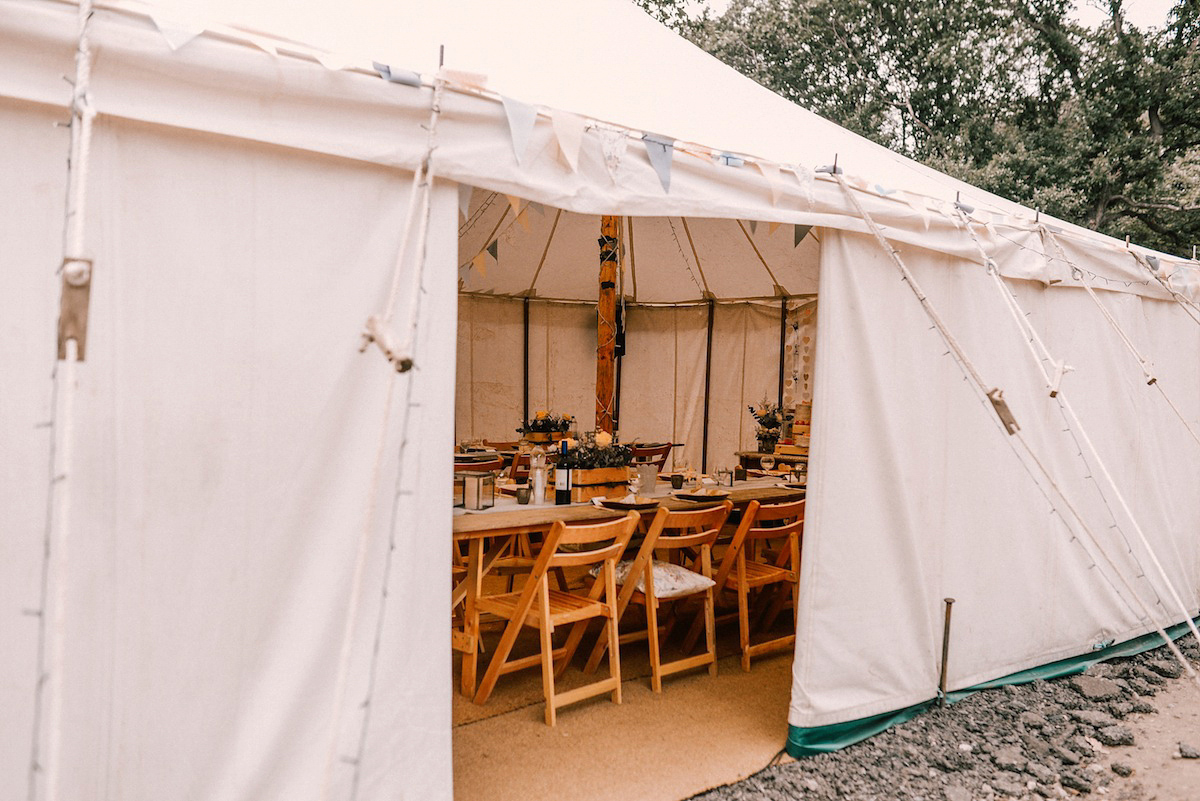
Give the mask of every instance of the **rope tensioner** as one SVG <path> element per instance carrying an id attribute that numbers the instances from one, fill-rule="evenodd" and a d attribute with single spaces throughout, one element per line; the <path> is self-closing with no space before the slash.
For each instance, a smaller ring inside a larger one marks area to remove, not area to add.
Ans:
<path id="1" fill-rule="evenodd" d="M 393 332 L 388 329 L 382 318 L 378 315 L 370 315 L 367 320 L 359 349 L 360 353 L 364 352 L 372 343 L 376 344 L 388 362 L 392 364 L 397 372 L 403 373 L 411 370 L 413 363 L 411 356 L 402 354 L 397 346 Z"/>

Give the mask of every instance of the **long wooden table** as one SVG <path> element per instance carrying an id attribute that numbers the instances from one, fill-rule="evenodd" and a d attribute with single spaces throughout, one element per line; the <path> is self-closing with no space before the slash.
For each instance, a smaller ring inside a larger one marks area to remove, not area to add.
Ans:
<path id="1" fill-rule="evenodd" d="M 624 516 L 625 512 L 599 507 L 589 504 L 523 506 L 514 504 L 509 508 L 495 509 L 482 513 L 455 515 L 452 527 L 454 540 L 468 542 L 467 576 L 452 591 L 452 607 L 464 601 L 466 610 L 464 628 L 453 632 L 453 647 L 463 653 L 461 692 L 471 698 L 475 693 L 479 646 L 479 633 L 472 624 L 476 601 L 482 592 L 482 580 L 498 559 L 505 554 L 517 535 L 548 532 L 556 521 L 571 522 L 599 521 Z M 739 509 L 755 500 L 765 503 L 779 503 L 801 499 L 805 494 L 804 490 L 780 487 L 773 478 L 736 483 L 730 490 L 729 500 Z M 667 495 L 658 497 L 661 506 L 671 510 L 701 509 L 706 504 L 682 500 Z M 490 539 L 492 544 L 484 552 L 485 541 Z"/>

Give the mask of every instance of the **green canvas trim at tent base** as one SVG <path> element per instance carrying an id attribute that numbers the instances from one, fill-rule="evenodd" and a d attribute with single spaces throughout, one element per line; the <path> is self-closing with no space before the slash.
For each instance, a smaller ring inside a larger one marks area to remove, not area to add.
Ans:
<path id="1" fill-rule="evenodd" d="M 932 707 L 937 701 L 936 697 L 902 709 L 841 723 L 806 728 L 789 725 L 786 752 L 795 758 L 836 751 L 877 734 L 892 726 L 909 720 Z M 1165 642 L 1156 631 L 1122 643 L 1012 674 L 964 689 L 950 692 L 947 696 L 949 702 L 953 703 L 979 691 L 1003 686 L 1028 683 L 1038 679 L 1050 679 L 1082 673 L 1095 664 L 1114 658 L 1131 656 L 1162 646 Z M 1173 641 L 1189 632 L 1186 622 L 1165 629 Z"/>

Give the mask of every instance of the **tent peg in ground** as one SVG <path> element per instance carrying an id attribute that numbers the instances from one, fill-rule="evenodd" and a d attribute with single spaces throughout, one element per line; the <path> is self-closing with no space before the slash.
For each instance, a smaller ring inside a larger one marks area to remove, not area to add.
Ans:
<path id="1" fill-rule="evenodd" d="M 944 598 L 944 605 L 945 614 L 944 619 L 941 665 L 939 678 L 938 701 L 940 707 L 945 707 L 947 695 L 947 673 L 951 623 L 952 606 L 955 602 L 955 598 Z"/>

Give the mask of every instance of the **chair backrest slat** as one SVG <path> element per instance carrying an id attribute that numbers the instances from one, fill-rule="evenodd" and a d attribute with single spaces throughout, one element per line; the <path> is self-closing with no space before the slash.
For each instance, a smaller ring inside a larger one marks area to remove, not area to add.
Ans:
<path id="1" fill-rule="evenodd" d="M 481 472 L 498 471 L 502 469 L 504 465 L 504 460 L 500 457 L 491 460 L 475 461 L 454 461 L 454 470 L 458 472 Z"/>
<path id="2" fill-rule="evenodd" d="M 555 523 L 544 542 L 539 564 L 544 556 L 547 560 L 547 567 L 582 566 L 620 558 L 640 519 L 637 512 L 631 511 L 626 515 L 616 520 L 590 524 L 567 525 L 561 521 Z M 557 550 L 564 545 L 594 545 L 598 543 L 611 543 L 594 549 L 565 552 Z M 530 579 L 536 580 L 537 563 Z"/>

